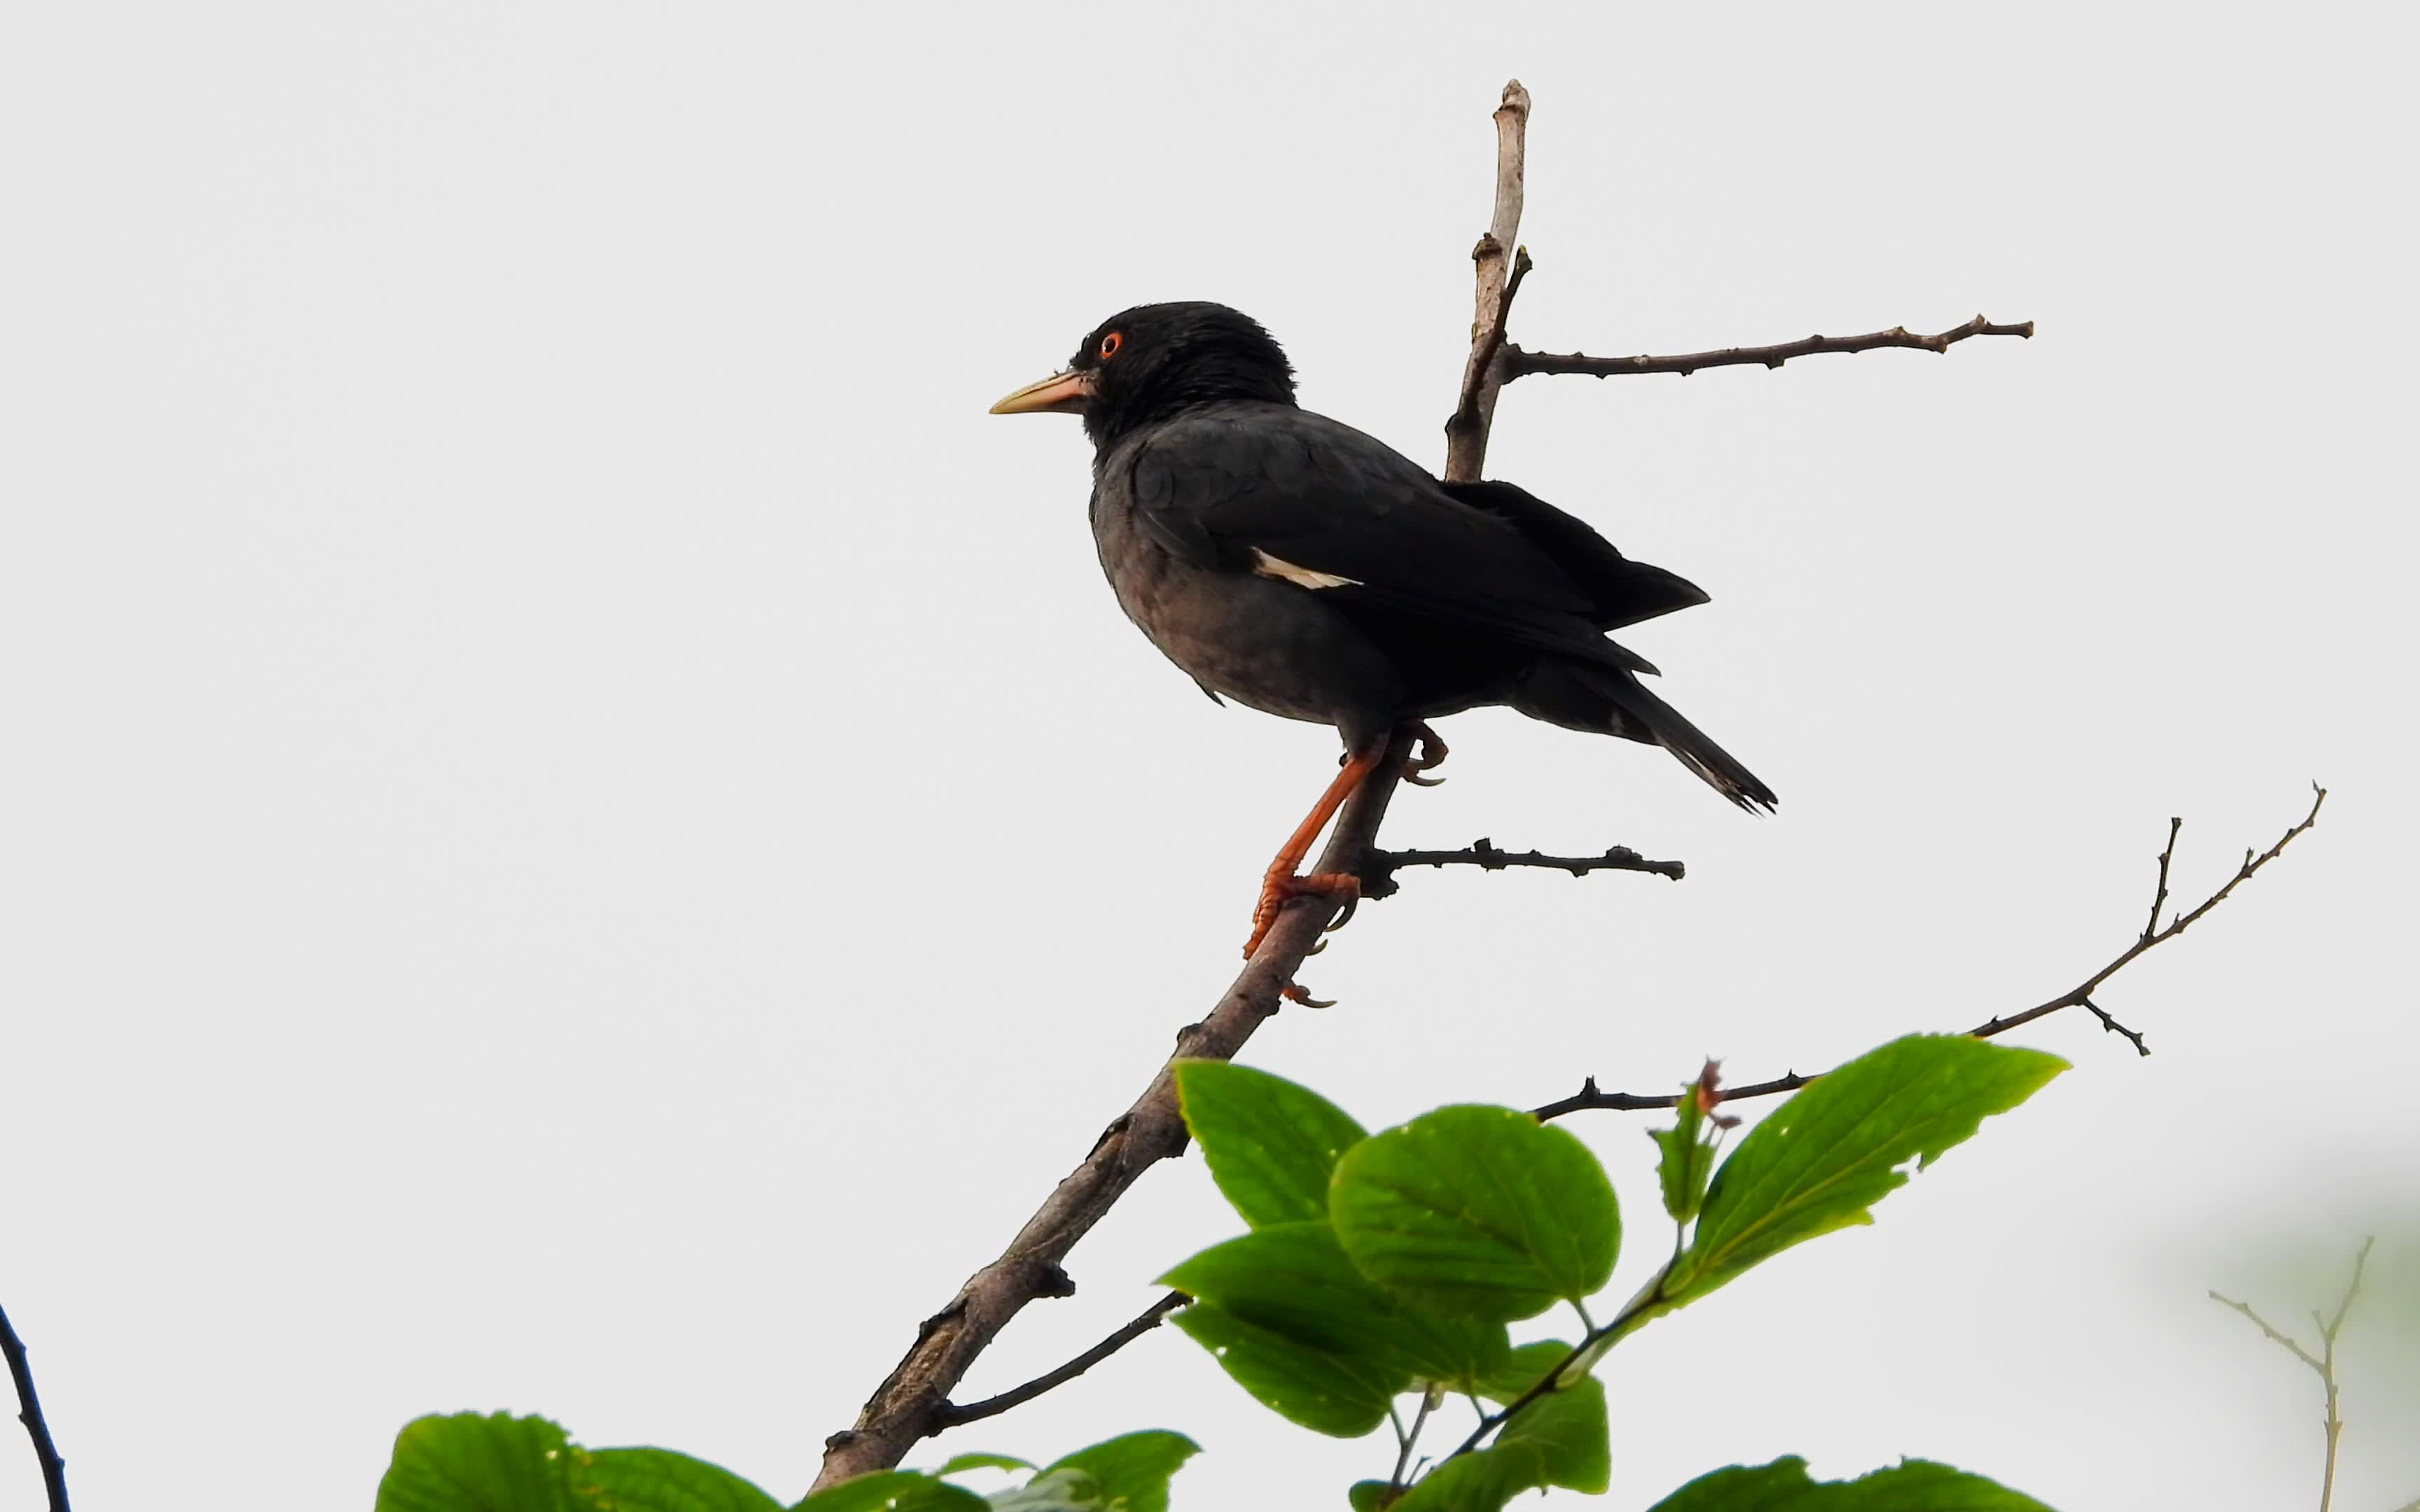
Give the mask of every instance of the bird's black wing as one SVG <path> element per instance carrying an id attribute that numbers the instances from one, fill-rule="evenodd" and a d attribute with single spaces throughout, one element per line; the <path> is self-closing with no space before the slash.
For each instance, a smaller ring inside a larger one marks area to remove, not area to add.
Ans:
<path id="1" fill-rule="evenodd" d="M 1197 565 L 1273 577 L 1295 582 L 1349 614 L 1358 609 L 1449 624 L 1542 649 L 1631 663 L 1597 632 L 1598 598 L 1502 508 L 1474 507 L 1385 443 L 1327 418 L 1281 405 L 1239 404 L 1205 407 L 1140 436 L 1135 446 L 1108 461 L 1102 485 L 1127 488 L 1138 518 L 1166 548 Z M 1561 516 L 1566 531 L 1594 537 L 1579 522 Z M 1524 495 L 1533 513 L 1551 508 Z"/>
<path id="2" fill-rule="evenodd" d="M 1590 617 L 1598 629 L 1608 631 L 1710 601 L 1708 595 L 1693 583 L 1663 568 L 1628 559 L 1585 522 L 1508 482 L 1442 483 L 1438 486 L 1462 502 L 1498 516 L 1551 560 L 1591 601 Z"/>

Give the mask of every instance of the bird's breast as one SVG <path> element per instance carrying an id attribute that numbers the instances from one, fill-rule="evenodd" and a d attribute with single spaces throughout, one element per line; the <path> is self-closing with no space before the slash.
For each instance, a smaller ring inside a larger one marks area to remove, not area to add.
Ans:
<path id="1" fill-rule="evenodd" d="M 1202 686 L 1245 705 L 1279 716 L 1356 729 L 1387 717 L 1403 694 L 1403 679 L 1390 658 L 1344 616 L 1318 601 L 1314 591 L 1280 577 L 1201 566 L 1174 556 L 1114 498 L 1096 499 L 1092 521 L 1101 563 L 1123 610 L 1163 654 Z"/>

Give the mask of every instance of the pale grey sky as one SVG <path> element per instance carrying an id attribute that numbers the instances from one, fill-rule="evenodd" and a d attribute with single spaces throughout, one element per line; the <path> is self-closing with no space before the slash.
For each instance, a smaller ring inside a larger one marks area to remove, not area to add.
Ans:
<path id="1" fill-rule="evenodd" d="M 1317 1087 L 1374 1126 L 1439 1103 L 1675 1082 L 1713 1052 L 1744 1078 L 1825 1065 L 1909 1028 L 1954 1028 L 2065 990 L 2138 929 L 2167 815 L 2188 816 L 2176 885 L 2195 898 L 2332 787 L 2323 825 L 2214 918 L 2106 992 L 2152 1058 L 2066 1014 L 2022 1035 L 2077 1069 L 1843 1234 L 1651 1329 L 1611 1359 L 1616 1507 L 1720 1464 L 1801 1451 L 1832 1474 L 1922 1454 L 1997 1475 L 2062 1507 L 2304 1507 L 2316 1498 L 2316 1386 L 2202 1288 L 2299 1316 L 2372 1228 L 2383 1304 L 2348 1335 L 2345 1509 L 2420 1495 L 2420 1113 L 2397 1078 L 2420 1058 L 2407 943 L 2412 911 L 2411 20 L 2388 6 L 1687 8 L 478 5 L 16 5 L 0 30 L 0 1298 L 30 1341 L 82 1507 L 365 1505 L 396 1427 L 430 1410 L 542 1411 L 591 1444 L 661 1443 L 717 1459 L 788 1498 L 929 1313 L 1003 1241 L 1228 979 L 1259 869 L 1331 768 L 1329 733 L 1209 704 L 1116 614 L 1083 525 L 1087 453 L 1075 424 L 983 413 L 1136 300 L 1211 297 L 1258 315 L 1296 359 L 1307 401 L 1434 463 L 1460 359 L 1502 81 L 1536 94 L 1519 341 L 1618 353 L 2032 317 L 2040 337 L 1663 378 L 1525 380 L 1505 396 L 1492 466 L 1711 590 L 1714 603 L 1635 633 L 1671 698 L 1779 790 L 1777 818 L 1747 820 L 1657 754 L 1483 712 L 1452 721 L 1450 783 L 1397 801 L 1396 842 L 1635 847 L 1687 859 L 1690 878 L 1418 875 L 1305 973 L 1340 1008 L 1279 1018 L 1246 1058 Z M 1388 1453 L 1281 1425 L 1167 1330 L 1041 1404 L 925 1446 L 1050 1456 L 1109 1432 L 1165 1425 L 1202 1441 L 1179 1506 L 1329 1505 Z M 1196 1163 L 1157 1171 L 1073 1257 L 1079 1296 L 1030 1310 L 968 1383 L 992 1392 L 1076 1351 L 1147 1301 L 1157 1271 L 1233 1228 Z M 1642 1236 L 1654 1197 L 1641 1119 L 1573 1119 L 1606 1158 Z M 0 1439 L 0 1512 L 39 1505 L 31 1455 Z"/>

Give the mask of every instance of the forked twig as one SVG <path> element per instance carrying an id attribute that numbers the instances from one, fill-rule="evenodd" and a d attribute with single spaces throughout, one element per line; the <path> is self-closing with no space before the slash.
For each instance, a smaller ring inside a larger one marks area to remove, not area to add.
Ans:
<path id="1" fill-rule="evenodd" d="M 2100 1018 L 2106 1031 L 2119 1034 L 2131 1041 L 2140 1056 L 2150 1054 L 2141 1035 L 2124 1026 L 2090 999 L 2096 990 L 2142 954 L 2177 936 L 2221 903 L 2241 885 L 2278 857 L 2294 840 L 2314 826 L 2328 792 L 2314 782 L 2315 801 L 2306 814 L 2265 852 L 2247 851 L 2237 872 L 2196 907 L 2174 918 L 2164 928 L 2156 926 L 2159 909 L 2166 900 L 2170 869 L 2181 819 L 2172 819 L 2168 843 L 2160 857 L 2152 921 L 2123 951 L 2071 991 L 2023 1011 L 1991 1019 L 1965 1032 L 1976 1038 L 1990 1038 L 2068 1007 L 2085 1007 Z M 1586 1110 L 1644 1111 L 1676 1107 L 1680 1094 L 1607 1093 L 1600 1089 L 1590 1075 L 1577 1093 L 1531 1110 L 1542 1121 Z M 1792 1072 L 1779 1078 L 1727 1089 L 1726 1102 L 1788 1093 L 1807 1085 L 1815 1078 Z"/>
<path id="2" fill-rule="evenodd" d="M 2320 1377 L 2325 1396 L 2325 1451 L 2319 1512 L 2330 1512 L 2342 1424 L 2339 1410 L 2339 1387 L 2335 1369 L 2336 1343 L 2350 1307 L 2359 1291 L 2366 1261 L 2375 1243 L 2375 1235 L 2366 1238 L 2355 1258 L 2350 1282 L 2332 1319 L 2314 1312 L 2312 1316 L 2321 1336 L 2320 1353 L 2316 1357 L 2292 1337 L 2273 1326 L 2248 1304 L 2211 1289 L 2209 1297 L 2252 1320 L 2269 1339 L 2284 1348 Z"/>

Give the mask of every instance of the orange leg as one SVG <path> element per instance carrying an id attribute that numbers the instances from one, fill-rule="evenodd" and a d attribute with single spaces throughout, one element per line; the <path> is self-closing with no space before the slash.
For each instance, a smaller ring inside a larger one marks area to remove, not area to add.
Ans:
<path id="1" fill-rule="evenodd" d="M 1293 898 L 1311 895 L 1349 899 L 1358 896 L 1359 880 L 1349 873 L 1297 874 L 1296 870 L 1337 810 L 1381 760 L 1385 748 L 1382 743 L 1364 754 L 1355 754 L 1344 764 L 1312 809 L 1281 848 L 1267 870 L 1254 913 L 1252 932 L 1243 949 L 1247 959 L 1256 950 L 1286 903 Z"/>

